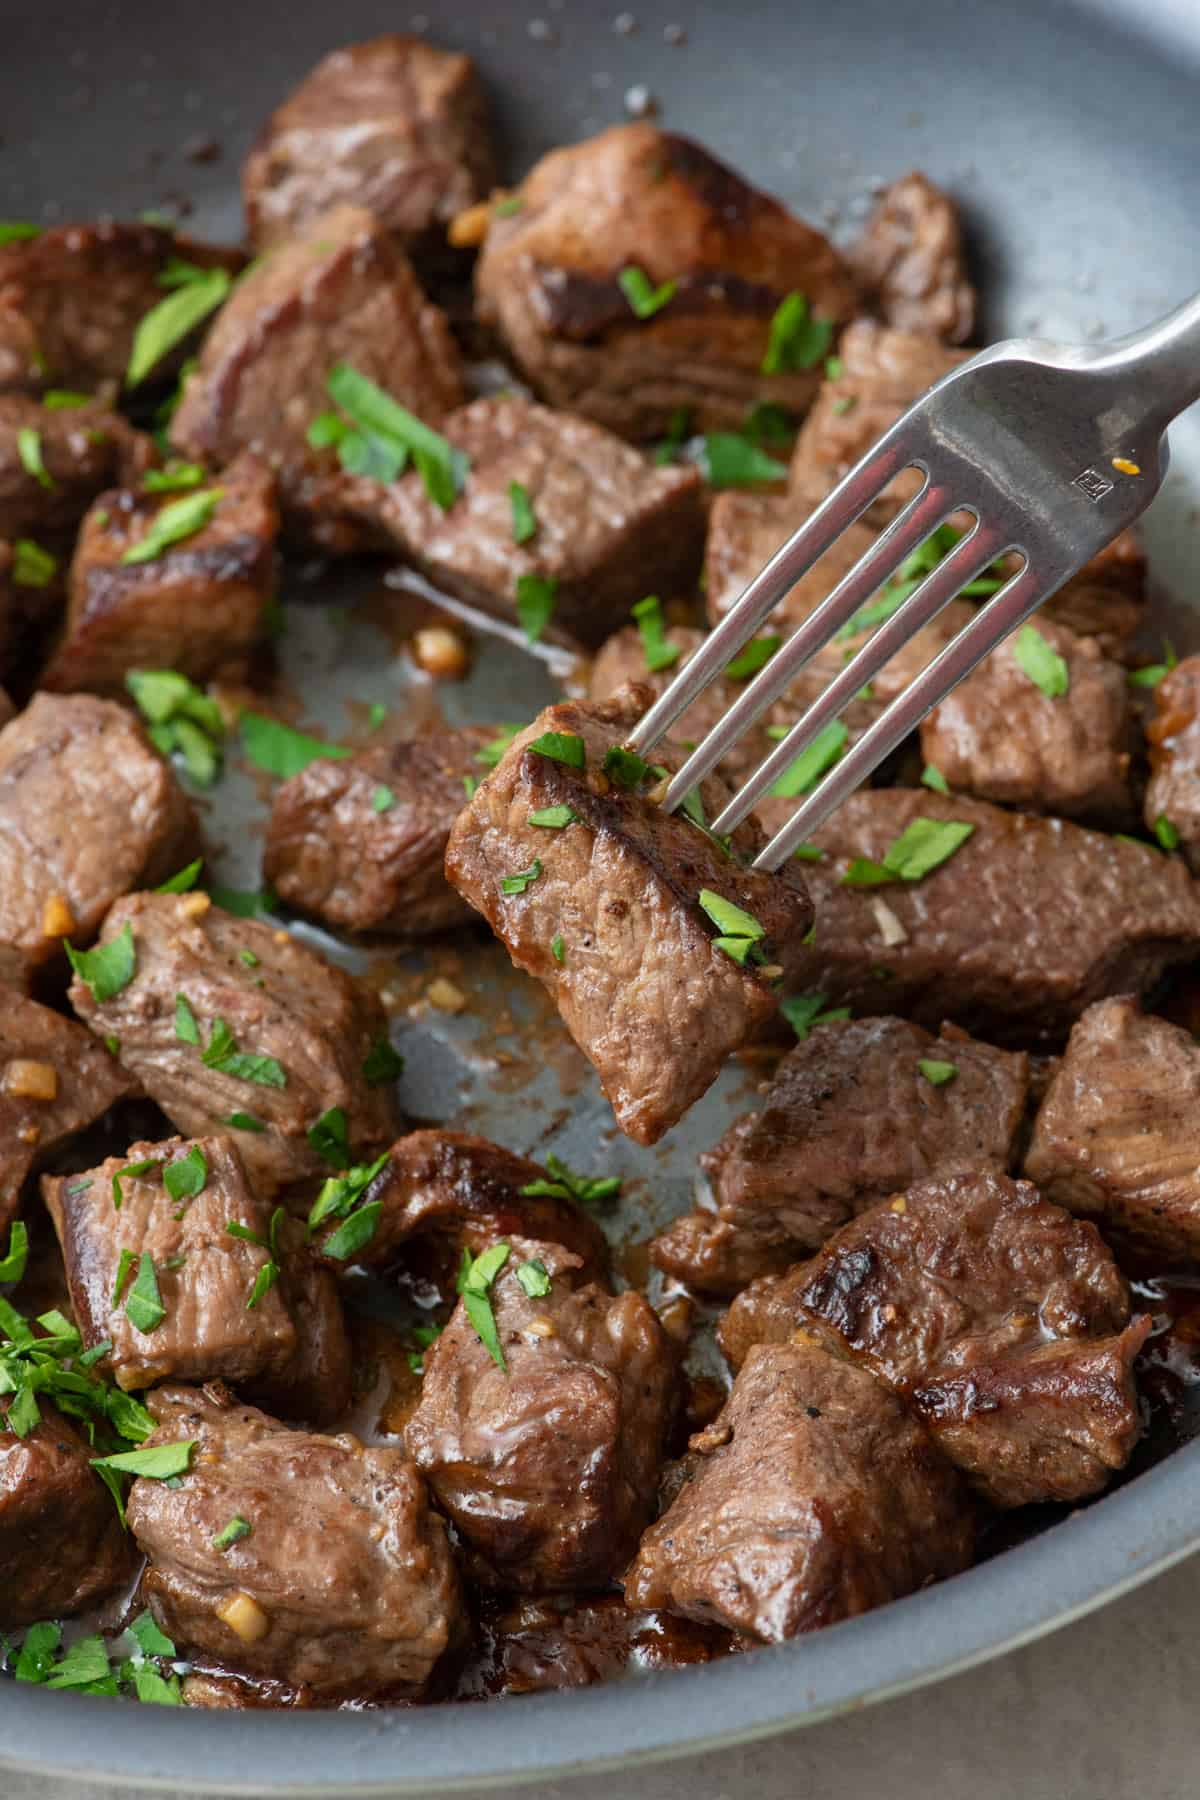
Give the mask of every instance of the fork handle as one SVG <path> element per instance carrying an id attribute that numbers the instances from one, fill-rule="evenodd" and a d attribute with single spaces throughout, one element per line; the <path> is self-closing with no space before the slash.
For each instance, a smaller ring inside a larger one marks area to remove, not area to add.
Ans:
<path id="1" fill-rule="evenodd" d="M 1098 374 L 1108 374 L 1124 386 L 1136 380 L 1138 409 L 1162 430 L 1191 404 L 1200 399 L 1200 294 L 1196 294 L 1153 324 L 1103 347 L 1090 366 Z"/>

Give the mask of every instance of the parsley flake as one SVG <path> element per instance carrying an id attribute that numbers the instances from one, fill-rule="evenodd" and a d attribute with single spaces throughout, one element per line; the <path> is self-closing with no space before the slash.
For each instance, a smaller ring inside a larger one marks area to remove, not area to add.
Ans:
<path id="1" fill-rule="evenodd" d="M 196 272 L 194 277 L 180 280 L 178 272 L 190 266 L 177 262 L 173 290 L 141 319 L 136 329 L 125 379 L 127 387 L 132 388 L 141 384 L 167 355 L 192 333 L 227 297 L 233 284 L 228 270 L 220 268 Z"/>
<path id="2" fill-rule="evenodd" d="M 532 643 L 539 641 L 553 616 L 557 597 L 558 581 L 556 577 L 541 577 L 534 574 L 523 574 L 516 577 L 515 602 L 518 619 L 528 641 Z"/>
<path id="3" fill-rule="evenodd" d="M 1049 699 L 1062 698 L 1068 693 L 1070 684 L 1069 669 L 1066 660 L 1034 625 L 1026 623 L 1017 634 L 1013 646 L 1013 658 L 1022 672 Z"/>
<path id="4" fill-rule="evenodd" d="M 18 430 L 16 436 L 18 456 L 24 469 L 42 488 L 53 491 L 57 485 L 45 467 L 40 433 L 35 427 L 25 426 Z"/>
<path id="5" fill-rule="evenodd" d="M 468 1251 L 463 1252 L 463 1263 L 458 1282 L 458 1289 L 465 1310 L 477 1335 L 494 1362 L 505 1373 L 507 1368 L 489 1295 L 490 1288 L 510 1255 L 510 1246 L 506 1243 L 497 1243 L 490 1246 L 473 1259 Z"/>
<path id="6" fill-rule="evenodd" d="M 665 634 L 665 624 L 661 600 L 657 595 L 649 595 L 632 607 L 632 616 L 636 622 L 641 640 L 646 669 L 652 674 L 674 666 L 681 654 L 681 647 L 669 641 Z"/>
<path id="7" fill-rule="evenodd" d="M 208 525 L 223 494 L 223 489 L 214 488 L 188 494 L 163 506 L 153 517 L 144 536 L 125 550 L 120 559 L 122 565 L 139 564 L 156 559 L 174 545 L 194 535 Z"/>
<path id="8" fill-rule="evenodd" d="M 542 734 L 526 746 L 527 751 L 580 770 L 585 767 L 585 741 L 575 733 L 550 731 Z"/>
<path id="9" fill-rule="evenodd" d="M 644 271 L 638 265 L 627 265 L 618 276 L 618 283 L 625 298 L 636 317 L 641 320 L 652 317 L 668 305 L 678 291 L 678 280 L 668 280 L 655 287 Z"/>
<path id="10" fill-rule="evenodd" d="M 508 895 L 524 894 L 527 888 L 541 876 L 543 867 L 540 859 L 535 858 L 528 868 L 515 874 L 501 879 L 500 888 L 502 893 Z"/>
<path id="11" fill-rule="evenodd" d="M 154 1262 L 149 1253 L 143 1252 L 139 1259 L 137 1275 L 125 1302 L 125 1312 L 131 1323 L 140 1333 L 149 1334 L 160 1324 L 167 1314 L 162 1302 Z"/>
<path id="12" fill-rule="evenodd" d="M 916 882 L 945 862 L 969 839 L 975 828 L 973 824 L 959 821 L 942 821 L 919 817 L 912 820 L 901 835 L 886 849 L 881 864 L 865 858 L 854 858 L 842 878 L 842 885 L 870 887 L 896 880 Z"/>
<path id="13" fill-rule="evenodd" d="M 535 826 L 550 829 L 561 829 L 574 822 L 578 822 L 579 816 L 569 805 L 562 804 L 529 811 L 528 822 Z"/>
<path id="14" fill-rule="evenodd" d="M 810 317 L 807 299 L 803 293 L 792 291 L 778 304 L 770 323 L 768 344 L 760 366 L 763 374 L 769 375 L 813 368 L 828 354 L 833 340 L 834 321 Z"/>
<path id="15" fill-rule="evenodd" d="M 64 947 L 76 976 L 90 991 L 96 1005 L 103 1005 L 120 993 L 132 980 L 136 970 L 136 955 L 131 924 L 127 921 L 119 934 L 89 950 L 78 951 L 64 938 Z"/>
<path id="16" fill-rule="evenodd" d="M 313 761 L 321 758 L 340 759 L 350 756 L 350 749 L 329 743 L 288 726 L 275 719 L 247 710 L 240 715 L 239 726 L 243 748 L 249 760 L 262 771 L 281 779 L 287 779 L 303 770 Z"/>
<path id="17" fill-rule="evenodd" d="M 923 1058 L 918 1060 L 918 1068 L 921 1074 L 931 1085 L 938 1087 L 953 1081 L 957 1074 L 957 1066 L 947 1061 Z"/>
<path id="18" fill-rule="evenodd" d="M 30 538 L 19 538 L 14 542 L 11 575 L 14 585 L 37 589 L 43 589 L 49 586 L 58 571 L 58 559 Z"/>
<path id="19" fill-rule="evenodd" d="M 222 1529 L 212 1537 L 211 1542 L 214 1549 L 223 1552 L 242 1539 L 252 1534 L 253 1528 L 249 1521 L 239 1514 L 234 1514 Z"/>
<path id="20" fill-rule="evenodd" d="M 825 994 L 814 993 L 787 997 L 780 1002 L 780 1010 L 794 1031 L 798 1041 L 804 1041 L 813 1027 L 819 1024 L 847 1020 L 851 1016 L 849 1008 L 844 1007 L 826 1010 L 827 1003 Z"/>
<path id="21" fill-rule="evenodd" d="M 514 544 L 521 545 L 532 539 L 536 534 L 538 526 L 529 490 L 522 484 L 514 480 L 510 482 L 508 490 L 512 516 L 512 536 Z"/>

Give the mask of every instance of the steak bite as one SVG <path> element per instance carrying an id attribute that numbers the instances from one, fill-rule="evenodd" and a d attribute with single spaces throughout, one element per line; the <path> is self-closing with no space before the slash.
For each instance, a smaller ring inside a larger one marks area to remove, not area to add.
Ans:
<path id="1" fill-rule="evenodd" d="M 1150 1326 L 1147 1318 L 1130 1325 L 1129 1290 L 1099 1232 L 1043 1199 L 1034 1187 L 986 1169 L 930 1179 L 859 1215 L 835 1234 L 813 1260 L 753 1283 L 737 1297 L 718 1329 L 722 1349 L 737 1368 L 755 1343 L 788 1343 L 805 1331 L 836 1356 L 847 1357 L 915 1405 L 942 1450 L 992 1503 L 1002 1506 L 1079 1499 L 1096 1492 L 1127 1461 L 1140 1430 L 1131 1364 Z"/>
<path id="2" fill-rule="evenodd" d="M 973 1509 L 956 1472 L 943 1460 L 910 1410 L 873 1377 L 811 1344 L 795 1343 L 752 1347 L 722 1413 L 692 1440 L 676 1496 L 662 1518 L 647 1531 L 623 1585 L 628 1605 L 660 1608 L 728 1628 L 766 1642 L 778 1642 L 868 1610 L 963 1569 L 971 1560 L 974 1537 Z"/>
<path id="3" fill-rule="evenodd" d="M 313 221 L 308 234 L 275 248 L 241 281 L 207 338 L 171 423 L 172 442 L 189 457 L 224 467 L 243 449 L 253 449 L 277 472 L 286 525 L 333 551 L 362 547 L 362 528 L 344 513 L 345 477 L 333 448 L 315 449 L 308 442 L 309 427 L 331 407 L 326 381 L 336 364 L 347 363 L 432 427 L 464 398 L 459 358 L 443 314 L 423 297 L 407 259 L 375 217 L 359 207 L 343 206 Z"/>
<path id="4" fill-rule="evenodd" d="M 953 345 L 969 341 L 975 324 L 976 293 L 967 276 L 963 242 L 957 207 L 950 197 L 920 172 L 914 171 L 892 183 L 881 196 L 862 233 L 847 255 L 852 267 L 889 326 L 900 330 L 924 333 Z"/>
<path id="5" fill-rule="evenodd" d="M 673 593 L 691 588 L 698 573 L 704 527 L 701 478 L 694 467 L 655 467 L 635 450 L 589 420 L 535 405 L 515 395 L 480 398 L 445 420 L 445 437 L 470 460 L 462 496 L 446 512 L 429 497 L 422 473 L 414 469 L 389 485 L 363 479 L 354 483 L 354 506 L 366 523 L 386 538 L 436 586 L 493 614 L 517 619 L 522 585 L 531 580 L 551 587 L 550 636 L 566 634 L 592 646 L 600 642 L 647 592 Z M 533 508 L 536 530 L 526 543 L 514 543 L 513 483 L 520 484 Z"/>
<path id="6" fill-rule="evenodd" d="M 35 539 L 20 538 L 11 543 L 0 538 L 0 674 L 15 685 L 26 687 L 40 658 L 40 641 L 47 626 L 63 612 L 66 596 L 63 559 Z M 6 692 L 0 705 L 0 728 L 14 716 L 15 710 Z"/>
<path id="7" fill-rule="evenodd" d="M 827 240 L 689 139 L 640 122 L 616 126 L 585 142 L 552 151 L 525 177 L 518 211 L 492 219 L 475 274 L 480 318 L 499 330 L 520 370 L 551 405 L 574 409 L 635 440 L 662 436 L 677 408 L 688 408 L 694 429 L 740 429 L 748 408 L 766 401 L 803 413 L 819 384 L 818 367 L 836 329 L 854 313 L 857 297 L 852 275 Z M 772 320 L 781 303 L 798 293 L 807 303 L 799 318 L 809 337 L 770 355 Z M 639 313 L 628 295 L 630 269 L 639 270 L 651 299 Z"/>
<path id="8" fill-rule="evenodd" d="M 990 801 L 1107 826 L 1129 825 L 1133 811 L 1130 777 L 1132 727 L 1124 670 L 1105 656 L 1094 639 L 1079 636 L 1045 619 L 1008 637 L 921 723 L 921 754 L 954 787 Z"/>
<path id="9" fill-rule="evenodd" d="M 604 1586 L 624 1567 L 653 1511 L 661 1458 L 672 1417 L 677 1351 L 646 1299 L 631 1291 L 615 1297 L 593 1284 L 580 1286 L 580 1261 L 558 1246 L 517 1238 L 487 1294 L 504 1368 L 497 1365 L 462 1301 L 426 1359 L 420 1404 L 405 1428 L 406 1446 L 469 1550 L 472 1572 L 484 1585 L 533 1592 Z"/>
<path id="10" fill-rule="evenodd" d="M 446 228 L 455 215 L 488 195 L 496 173 L 486 99 L 473 62 L 468 56 L 440 50 L 419 37 L 389 34 L 330 52 L 269 117 L 241 172 L 249 239 L 259 251 L 300 235 L 312 221 L 343 201 L 366 207 L 418 262 L 446 262 Z"/>
<path id="11" fill-rule="evenodd" d="M 0 977 L 23 988 L 42 964 L 61 959 L 64 936 L 77 948 L 91 942 L 112 902 L 131 889 L 164 881 L 189 859 L 198 840 L 194 811 L 172 773 L 126 708 L 88 695 L 63 697 L 38 694 L 21 714 L 0 731 Z"/>
<path id="12" fill-rule="evenodd" d="M 1194 873 L 1200 869 L 1200 655 L 1184 659 L 1160 680 L 1154 692 L 1154 713 L 1145 726 L 1152 770 L 1145 797 L 1144 817 L 1152 831 L 1163 817 L 1178 832 L 1181 849 Z"/>
<path id="13" fill-rule="evenodd" d="M 276 1243 L 283 1253 L 279 1262 L 278 1285 L 285 1310 L 297 1328 L 295 1350 L 283 1366 L 271 1368 L 241 1385 L 246 1398 L 278 1418 L 301 1421 L 316 1428 L 325 1428 L 346 1417 L 353 1397 L 352 1349 L 336 1277 L 327 1266 L 322 1266 L 309 1246 L 304 1222 L 290 1216 L 277 1221 Z"/>
<path id="14" fill-rule="evenodd" d="M 336 930 L 385 932 L 410 939 L 475 922 L 475 913 L 445 879 L 444 856 L 450 830 L 465 801 L 465 786 L 485 773 L 477 754 L 496 734 L 490 727 L 440 730 L 396 744 L 372 748 L 346 759 L 318 758 L 276 789 L 267 826 L 263 875 L 289 907 L 316 917 Z"/>
<path id="15" fill-rule="evenodd" d="M 172 1386 L 148 1397 L 159 1426 L 146 1444 L 194 1442 L 189 1469 L 175 1485 L 147 1478 L 135 1480 L 126 1506 L 130 1528 L 149 1562 L 142 1590 L 156 1621 L 193 1661 L 214 1660 L 244 1674 L 278 1680 L 320 1697 L 417 1694 L 463 1631 L 462 1597 L 444 1526 L 429 1507 L 423 1483 L 399 1449 L 364 1447 L 348 1436 L 328 1437 L 289 1428 L 220 1392 Z"/>
<path id="16" fill-rule="evenodd" d="M 704 592 L 709 623 L 719 624 L 753 578 L 810 515 L 816 503 L 802 491 L 779 495 L 727 491 L 716 494 L 710 512 L 704 555 Z M 768 618 L 769 629 L 791 631 L 804 621 L 876 542 L 877 532 L 859 521 L 847 526 L 814 565 L 785 595 Z M 838 645 L 839 668 L 842 647 Z"/>
<path id="17" fill-rule="evenodd" d="M 276 1278 L 266 1274 L 271 1256 L 268 1206 L 252 1193 L 234 1143 L 227 1137 L 208 1137 L 190 1142 L 180 1138 L 132 1144 L 128 1152 L 80 1175 L 42 1178 L 42 1194 L 59 1238 L 76 1318 L 86 1348 L 111 1344 L 101 1363 L 123 1389 L 141 1389 L 167 1379 L 240 1381 L 287 1364 L 297 1345 L 296 1322 L 289 1315 Z M 155 1280 L 145 1276 L 148 1257 Z"/>
<path id="18" fill-rule="evenodd" d="M 1124 994 L 1092 1005 L 1075 1026 L 1036 1120 L 1025 1171 L 1053 1200 L 1161 1259 L 1190 1262 L 1200 1256 L 1200 1053 L 1191 1032 L 1154 1015 L 1143 1015 L 1134 999 Z"/>
<path id="19" fill-rule="evenodd" d="M 493 774 L 479 787 L 452 829 L 446 860 L 447 875 L 504 942 L 515 965 L 540 979 L 554 998 L 567 1028 L 595 1068 L 622 1130 L 641 1143 L 654 1143 L 713 1082 L 725 1058 L 774 1014 L 777 998 L 750 950 L 749 931 L 768 968 L 777 944 L 800 942 L 812 915 L 798 878 L 769 876 L 742 866 L 741 855 L 754 854 L 762 842 L 755 825 L 739 828 L 730 853 L 682 813 L 668 815 L 647 793 L 639 771 L 654 782 L 655 770 L 624 760 L 621 744 L 649 701 L 646 691 L 633 686 L 607 702 L 568 702 L 549 708 L 515 739 Z M 704 816 L 714 818 L 730 790 L 717 778 L 700 790 Z M 676 754 L 660 745 L 654 753 L 679 766 Z"/>
<path id="20" fill-rule="evenodd" d="M 5 1630 L 82 1611 L 108 1593 L 130 1574 L 130 1559 L 120 1522 L 109 1494 L 88 1462 L 94 1451 L 71 1423 L 41 1399 L 41 1420 L 23 1437 L 2 1428 L 7 1397 L 0 1402 L 0 1628 Z"/>
<path id="21" fill-rule="evenodd" d="M 1181 862 L 1135 842 L 1094 832 L 1068 822 L 1014 813 L 976 801 L 912 789 L 858 791 L 813 836 L 824 856 L 803 866 L 817 911 L 813 943 L 786 949 L 790 987 L 820 992 L 832 1006 L 847 1004 L 857 1013 L 903 1013 L 931 1028 L 947 1016 L 967 1029 L 1001 1041 L 1054 1041 L 1094 1001 L 1110 993 L 1149 990 L 1167 969 L 1200 954 L 1200 898 Z M 920 820 L 931 847 L 943 854 L 955 839 L 944 831 L 949 824 L 970 825 L 971 835 L 924 878 L 867 886 L 848 885 L 844 878 L 856 860 L 880 865 L 889 848 Z"/>
<path id="22" fill-rule="evenodd" d="M 62 409 L 49 409 L 30 397 L 0 394 L 0 537 L 12 540 L 72 533 L 95 497 L 113 484 L 137 480 L 154 458 L 154 444 L 99 402 Z"/>
<path id="23" fill-rule="evenodd" d="M 5 1233 L 19 1206 L 22 1187 L 30 1171 L 109 1110 L 112 1105 L 136 1092 L 135 1084 L 107 1050 L 79 1024 L 7 987 L 0 987 L 0 1233 Z"/>
<path id="24" fill-rule="evenodd" d="M 55 228 L 0 249 L 0 392 L 63 388 L 91 390 L 102 384 L 120 384 L 126 375 L 138 323 L 167 296 L 161 279 L 171 263 L 183 262 L 194 269 L 238 271 L 246 260 L 238 250 L 200 243 L 168 229 L 148 225 L 106 222 Z M 194 344 L 196 333 L 180 341 L 155 367 L 156 377 L 174 375 Z"/>
<path id="25" fill-rule="evenodd" d="M 787 1268 L 799 1256 L 816 1249 L 846 1220 L 913 1184 L 963 1168 L 1005 1170 L 1011 1166 L 1028 1096 L 1028 1056 L 995 1050 L 947 1024 L 938 1038 L 905 1020 L 885 1017 L 816 1026 L 780 1063 L 760 1110 L 741 1115 L 700 1162 L 714 1190 L 715 1211 L 698 1210 L 675 1221 L 650 1247 L 655 1264 L 702 1290 L 731 1293 L 755 1277 Z"/>
<path id="26" fill-rule="evenodd" d="M 119 1058 L 182 1133 L 200 1138 L 249 1114 L 258 1127 L 238 1127 L 237 1148 L 251 1183 L 260 1193 L 327 1173 L 328 1166 L 307 1135 L 321 1117 L 336 1108 L 345 1114 L 345 1151 L 356 1158 L 374 1155 L 395 1136 L 395 1113 L 390 1087 L 371 1085 L 365 1067 L 371 1048 L 387 1035 L 377 999 L 346 973 L 269 924 L 229 915 L 196 894 L 139 893 L 117 903 L 106 919 L 102 943 L 131 933 L 135 969 L 125 986 L 102 1001 L 78 975 L 69 993 L 74 1007 L 95 1032 L 119 1039 Z"/>
<path id="27" fill-rule="evenodd" d="M 275 542 L 279 527 L 272 474 L 247 453 L 204 489 L 191 490 L 188 499 L 198 502 L 209 495 L 212 509 L 196 530 L 145 560 L 129 560 L 153 535 L 167 508 L 179 505 L 180 496 L 124 490 L 104 494 L 85 518 L 71 566 L 69 607 L 63 635 L 39 683 L 56 691 L 124 692 L 125 677 L 132 669 L 172 669 L 200 683 L 243 659 L 264 635 L 267 605 L 274 598 L 277 572 Z"/>
<path id="28" fill-rule="evenodd" d="M 474 1134 L 430 1129 L 410 1133 L 394 1142 L 380 1171 L 358 1197 L 362 1204 L 379 1204 L 381 1211 L 374 1233 L 354 1259 L 366 1268 L 384 1268 L 415 1253 L 425 1253 L 428 1272 L 448 1297 L 453 1297 L 464 1250 L 475 1256 L 497 1240 L 519 1237 L 560 1245 L 577 1260 L 579 1280 L 605 1280 L 608 1263 L 607 1243 L 598 1225 L 539 1164 Z M 544 1190 L 558 1186 L 559 1192 L 525 1193 L 532 1185 Z"/>

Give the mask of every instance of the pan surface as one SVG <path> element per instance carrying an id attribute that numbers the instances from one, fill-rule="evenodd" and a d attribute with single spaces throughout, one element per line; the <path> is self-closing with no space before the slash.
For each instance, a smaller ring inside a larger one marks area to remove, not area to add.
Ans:
<path id="1" fill-rule="evenodd" d="M 989 337 L 1021 331 L 1093 339 L 1146 321 L 1200 286 L 1193 175 L 1200 143 L 1200 13 L 1192 0 L 1143 0 L 1136 10 L 1097 0 L 846 0 L 823 6 L 766 0 L 635 0 L 627 14 L 612 0 L 453 0 L 432 16 L 372 0 L 343 0 L 337 8 L 279 0 L 91 4 L 50 0 L 35 10 L 0 0 L 0 216 L 48 221 L 131 215 L 187 196 L 198 235 L 239 236 L 236 168 L 267 111 L 327 48 L 386 29 L 416 29 L 476 55 L 493 91 L 512 174 L 549 145 L 588 134 L 648 104 L 835 233 L 854 230 L 878 182 L 919 165 L 961 197 L 973 239 Z M 798 1724 L 929 1681 L 1038 1635 L 1111 1598 L 1200 1545 L 1200 1445 L 1190 1443 L 1092 1506 L 949 1583 L 782 1648 L 590 1690 L 528 1697 L 500 1705 L 355 1713 L 208 1713 L 127 1707 L 0 1682 L 0 1767 L 237 1793 L 428 1793 L 684 1751 Z M 647 1154 L 617 1138 L 590 1076 L 528 985 L 509 976 L 497 946 L 391 960 L 395 1039 L 410 1059 L 400 1098 L 413 1117 L 451 1120 L 538 1156 L 551 1148 L 582 1169 L 623 1172 L 633 1201 L 613 1232 L 645 1236 L 689 1201 L 695 1159 L 753 1093 L 744 1070 L 731 1070 L 662 1148 Z M 410 731 L 432 696 L 390 647 L 378 594 L 314 588 L 315 608 L 300 583 L 289 594 L 282 676 L 308 723 L 345 742 L 362 742 L 368 703 L 382 700 Z M 1178 608 L 1193 606 L 1200 426 L 1190 417 L 1173 432 L 1173 472 L 1148 528 L 1154 574 Z M 557 690 L 547 668 L 504 640 L 489 636 L 468 680 L 436 696 L 450 719 L 525 719 Z M 234 768 L 210 822 L 222 882 L 257 886 L 261 791 Z M 487 1000 L 457 1017 L 431 1012 L 419 997 L 434 966 Z"/>

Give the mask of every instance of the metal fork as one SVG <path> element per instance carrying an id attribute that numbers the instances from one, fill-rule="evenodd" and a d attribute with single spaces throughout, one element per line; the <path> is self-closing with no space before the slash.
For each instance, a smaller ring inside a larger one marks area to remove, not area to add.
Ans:
<path id="1" fill-rule="evenodd" d="M 969 512 L 976 522 L 842 669 L 712 823 L 715 833 L 727 834 L 893 656 L 965 587 L 1010 551 L 1023 560 L 1015 573 L 887 708 L 806 798 L 755 860 L 754 867 L 774 872 L 971 670 L 1150 504 L 1169 466 L 1165 427 L 1200 395 L 1200 301 L 1199 294 L 1152 326 L 1103 346 L 1068 346 L 1037 340 L 1011 340 L 988 349 L 945 376 L 892 426 L 756 576 L 693 658 L 640 721 L 629 742 L 644 757 L 753 635 L 783 597 L 902 470 L 915 465 L 924 485 L 831 593 L 784 643 L 675 775 L 663 803 L 672 811 L 914 550 L 955 513 Z"/>

